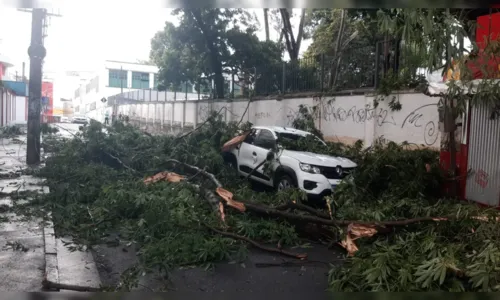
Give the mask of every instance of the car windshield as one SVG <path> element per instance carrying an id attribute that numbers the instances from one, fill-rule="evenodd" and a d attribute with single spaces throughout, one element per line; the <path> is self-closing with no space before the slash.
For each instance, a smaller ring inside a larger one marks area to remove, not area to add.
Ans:
<path id="1" fill-rule="evenodd" d="M 325 147 L 325 143 L 311 133 L 306 136 L 290 133 L 277 132 L 278 139 L 278 143 L 286 149 L 291 150 L 300 151 L 304 151 L 316 147 Z"/>

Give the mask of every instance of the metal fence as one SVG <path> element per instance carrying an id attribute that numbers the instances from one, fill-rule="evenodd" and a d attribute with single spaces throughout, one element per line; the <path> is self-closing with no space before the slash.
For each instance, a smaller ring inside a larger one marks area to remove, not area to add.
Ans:
<path id="1" fill-rule="evenodd" d="M 418 67 L 422 53 L 398 41 L 390 40 L 375 43 L 367 46 L 345 49 L 336 57 L 325 54 L 310 56 L 293 61 L 279 61 L 275 63 L 253 68 L 246 74 L 240 74 L 239 78 L 252 78 L 246 83 L 237 80 L 238 76 L 225 74 L 224 98 L 233 98 L 248 97 L 250 93 L 255 96 L 271 96 L 300 93 L 329 92 L 364 89 L 368 90 L 377 88 L 383 79 L 390 75 L 416 77 Z M 214 84 L 209 82 L 202 89 L 200 85 L 194 84 L 189 89 L 186 83 L 185 91 L 176 91 L 138 90 L 110 97 L 108 104 L 114 103 L 114 99 L 127 99 L 135 101 L 168 101 L 185 100 L 190 101 L 214 98 L 215 93 Z"/>
<path id="2" fill-rule="evenodd" d="M 324 54 L 300 59 L 295 61 L 282 62 L 278 65 L 265 67 L 262 71 L 257 70 L 257 79 L 255 83 L 255 95 L 270 95 L 306 92 L 319 92 L 364 89 L 376 89 L 382 80 L 388 76 L 404 76 L 408 79 L 417 79 L 419 66 L 421 61 L 422 53 L 411 47 L 396 40 L 388 40 L 361 47 L 345 49 L 339 56 L 335 57 Z"/>

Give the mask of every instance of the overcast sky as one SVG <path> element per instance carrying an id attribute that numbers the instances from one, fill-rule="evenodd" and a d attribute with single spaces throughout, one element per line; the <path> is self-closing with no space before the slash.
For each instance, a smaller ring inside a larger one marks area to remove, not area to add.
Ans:
<path id="1" fill-rule="evenodd" d="M 55 12 L 59 12 L 63 17 L 51 17 L 50 24 L 45 44 L 47 51 L 44 67 L 44 72 L 51 78 L 56 78 L 54 99 L 61 97 L 71 97 L 76 87 L 73 79 L 66 77 L 65 71 L 94 71 L 103 65 L 104 60 L 130 61 L 145 60 L 149 58 L 150 40 L 156 32 L 163 29 L 166 20 L 176 23 L 175 18 L 171 16 L 171 9 L 162 8 L 162 0 L 137 1 L 133 0 L 91 0 L 83 1 L 78 4 L 72 1 L 52 0 Z M 26 62 L 26 75 L 29 69 L 29 58 L 26 52 L 29 46 L 31 33 L 31 14 L 19 11 L 15 8 L 3 6 L 0 2 L 0 53 L 10 58 L 16 66 L 10 71 L 21 74 L 22 62 Z M 262 29 L 258 34 L 260 39 L 265 39 L 265 34 L 263 30 L 263 16 L 262 9 L 252 9 L 260 20 Z M 305 51 L 309 45 L 311 41 L 304 41 L 301 46 L 301 52 Z M 277 33 L 271 28 L 271 38 L 277 39 Z M 298 22 L 293 19 L 295 28 Z"/>

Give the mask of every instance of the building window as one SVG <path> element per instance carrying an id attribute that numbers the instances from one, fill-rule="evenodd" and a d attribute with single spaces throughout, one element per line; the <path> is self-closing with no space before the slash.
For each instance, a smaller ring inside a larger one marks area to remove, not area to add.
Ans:
<path id="1" fill-rule="evenodd" d="M 127 86 L 127 71 L 125 70 L 117 70 L 109 69 L 109 87 L 118 87 L 118 88 L 122 87 L 126 88 Z"/>
<path id="2" fill-rule="evenodd" d="M 149 89 L 149 73 L 136 72 L 132 72 L 132 88 L 137 89 Z"/>
<path id="3" fill-rule="evenodd" d="M 154 74 L 154 83 L 153 85 L 154 89 L 158 89 L 158 83 L 159 85 L 158 78 L 158 74 Z"/>

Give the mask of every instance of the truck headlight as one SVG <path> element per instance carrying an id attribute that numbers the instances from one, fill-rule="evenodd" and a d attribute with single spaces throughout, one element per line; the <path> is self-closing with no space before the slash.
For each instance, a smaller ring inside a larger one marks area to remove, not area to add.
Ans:
<path id="1" fill-rule="evenodd" d="M 320 174 L 321 172 L 319 168 L 315 166 L 307 164 L 301 163 L 299 165 L 301 170 L 305 172 L 311 173 L 314 174 Z"/>

